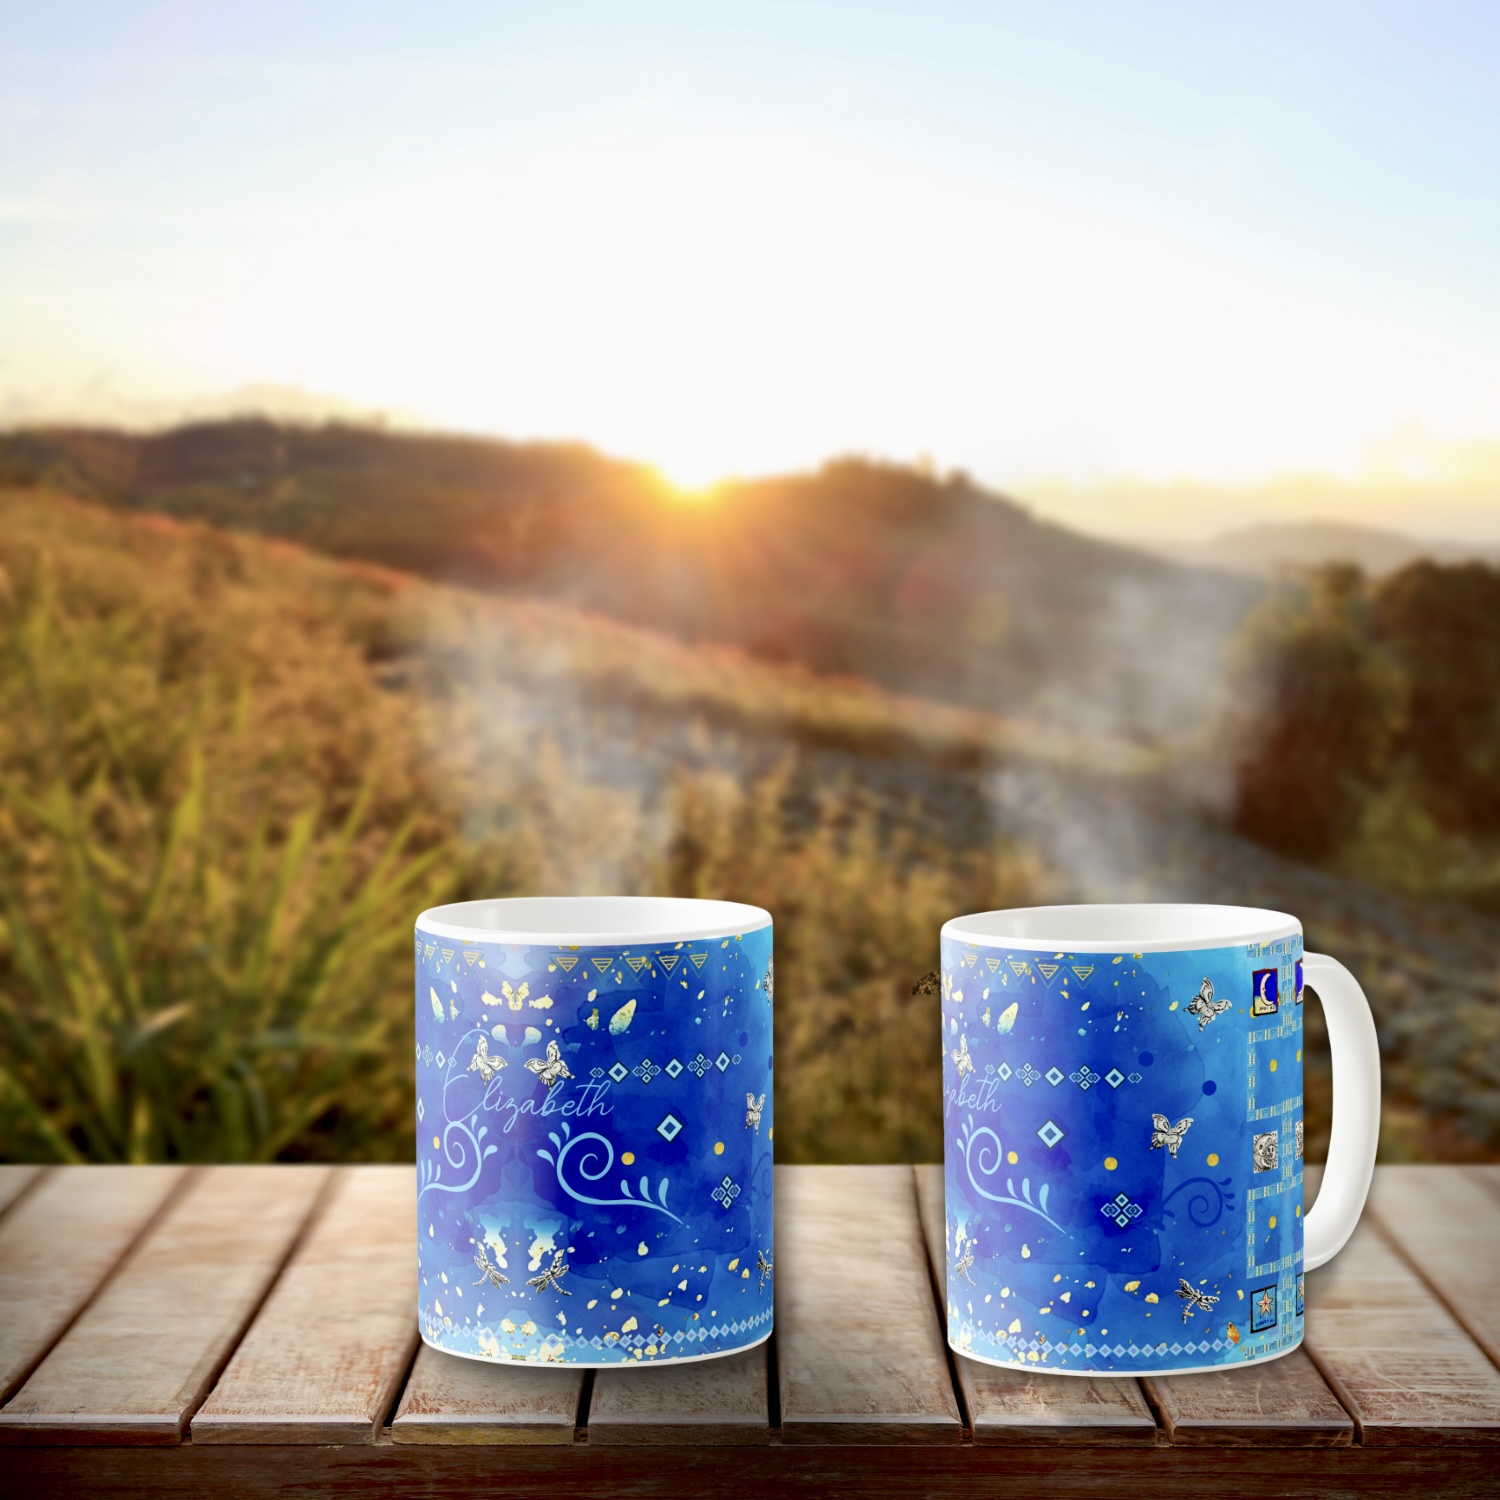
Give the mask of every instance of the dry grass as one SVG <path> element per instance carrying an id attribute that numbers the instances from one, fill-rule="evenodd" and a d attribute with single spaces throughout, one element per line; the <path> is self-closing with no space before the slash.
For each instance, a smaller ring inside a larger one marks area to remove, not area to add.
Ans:
<path id="1" fill-rule="evenodd" d="M 1015 852 L 947 838 L 918 817 L 902 823 L 851 782 L 820 784 L 810 806 L 800 758 L 831 748 L 951 768 L 987 763 L 1017 731 L 990 718 L 898 701 L 856 682 L 828 682 L 551 608 L 485 598 L 194 526 L 111 514 L 52 494 L 0 493 L 0 1137 L 8 1156 L 109 1160 L 410 1157 L 410 920 L 426 903 L 463 896 L 592 889 L 715 894 L 772 908 L 778 944 L 778 1145 L 785 1160 L 929 1160 L 940 1154 L 936 1029 L 930 1003 L 910 997 L 911 982 L 935 963 L 937 926 L 952 911 L 1022 900 L 1035 873 Z"/>

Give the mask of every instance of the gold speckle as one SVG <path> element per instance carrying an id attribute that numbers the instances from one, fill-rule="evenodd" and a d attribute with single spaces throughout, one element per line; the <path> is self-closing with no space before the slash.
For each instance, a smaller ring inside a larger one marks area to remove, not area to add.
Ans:
<path id="1" fill-rule="evenodd" d="M 722 1155 L 725 1149 L 724 1143 L 721 1141 L 715 1144 L 714 1149 L 714 1153 L 717 1155 Z"/>
<path id="2" fill-rule="evenodd" d="M 1023 1244 L 1022 1246 L 1021 1253 L 1023 1258 L 1030 1258 L 1030 1254 L 1029 1245 Z"/>
<path id="3" fill-rule="evenodd" d="M 1153 1292 L 1146 1294 L 1145 1302 L 1154 1304 L 1159 1302 L 1158 1294 Z"/>
<path id="4" fill-rule="evenodd" d="M 1209 1153 L 1206 1159 L 1207 1166 L 1217 1166 L 1220 1159 L 1218 1153 Z"/>
<path id="5" fill-rule="evenodd" d="M 1276 1215 L 1270 1215 L 1268 1222 L 1268 1227 L 1271 1229 L 1275 1229 L 1278 1221 Z"/>
<path id="6" fill-rule="evenodd" d="M 1104 1164 L 1107 1171 L 1114 1171 L 1118 1166 L 1118 1161 L 1113 1156 L 1105 1158 Z"/>
<path id="7" fill-rule="evenodd" d="M 434 1149 L 440 1149 L 440 1141 L 439 1137 L 435 1135 L 432 1142 Z"/>
<path id="8" fill-rule="evenodd" d="M 1137 1291 L 1140 1285 L 1140 1280 L 1133 1280 L 1125 1284 L 1124 1290 L 1131 1292 Z"/>
<path id="9" fill-rule="evenodd" d="M 1007 1160 L 1012 1166 L 1018 1163 L 1018 1154 L 1013 1150 L 1007 1153 Z"/>
<path id="10" fill-rule="evenodd" d="M 1273 1072 L 1277 1071 L 1277 1060 L 1273 1058 L 1270 1060 L 1269 1067 L 1269 1071 Z"/>
<path id="11" fill-rule="evenodd" d="M 621 1154 L 620 1160 L 622 1164 L 628 1166 L 634 1163 L 635 1157 L 633 1152 L 626 1151 Z"/>

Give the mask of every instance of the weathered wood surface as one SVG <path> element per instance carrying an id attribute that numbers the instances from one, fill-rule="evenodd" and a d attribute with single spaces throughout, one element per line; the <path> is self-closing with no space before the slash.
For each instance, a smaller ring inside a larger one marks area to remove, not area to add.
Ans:
<path id="1" fill-rule="evenodd" d="M 976 1443 L 1152 1444 L 1157 1440 L 1157 1424 L 1135 1379 L 1092 1379 L 1007 1370 L 955 1354 L 953 1360 Z M 942 1167 L 936 1164 L 913 1167 L 926 1245 L 940 1302 L 944 1299 L 949 1258 Z"/>
<path id="2" fill-rule="evenodd" d="M 1004 1371 L 947 1353 L 939 1312 L 948 1259 L 937 1168 L 787 1168 L 778 1173 L 777 1331 L 771 1344 L 730 1359 L 674 1367 L 596 1371 L 491 1366 L 416 1349 L 413 1174 L 406 1168 L 305 1169 L 56 1168 L 28 1180 L 0 1216 L 0 1350 L 26 1381 L 0 1413 L 0 1484 L 18 1493 L 180 1495 L 276 1491 L 378 1495 L 554 1492 L 583 1497 L 619 1494 L 969 1495 L 998 1478 L 1056 1499 L 1119 1493 L 1198 1496 L 1232 1468 L 1236 1486 L 1279 1495 L 1500 1495 L 1500 1372 L 1484 1350 L 1495 1342 L 1500 1168 L 1380 1169 L 1366 1224 L 1330 1267 L 1308 1275 L 1309 1351 L 1245 1370 L 1135 1382 Z M 209 1386 L 187 1444 L 174 1439 Z"/>
<path id="3" fill-rule="evenodd" d="M 294 1255 L 191 1426 L 193 1443 L 353 1443 L 372 1442 L 392 1407 L 416 1347 L 415 1171 L 403 1165 L 340 1169 L 328 1205 Z"/>
<path id="4" fill-rule="evenodd" d="M 553 1497 L 557 1500 L 741 1500 L 990 1500 L 994 1497 L 1042 1497 L 1046 1500 L 1109 1500 L 1126 1495 L 1148 1500 L 1201 1500 L 1210 1495 L 1273 1497 L 1277 1500 L 1442 1500 L 1500 1495 L 1493 1450 L 1473 1447 L 1215 1450 L 1211 1448 L 1019 1446 L 999 1450 L 981 1445 L 695 1447 L 569 1446 L 495 1448 L 460 1443 L 432 1446 L 383 1443 L 340 1446 L 24 1448 L 0 1451 L 0 1479 L 19 1497 L 128 1497 L 132 1500 L 226 1500 L 232 1496 L 338 1497 L 342 1500 L 474 1500 L 478 1496 Z"/>
<path id="5" fill-rule="evenodd" d="M 7 1400 L 117 1267 L 172 1192 L 182 1185 L 185 1169 L 173 1166 L 80 1166 L 51 1172 L 0 1221 L 0 1400 Z"/>
<path id="6" fill-rule="evenodd" d="M 777 1168 L 776 1322 L 782 1442 L 787 1443 L 958 1443 L 963 1429 L 929 1277 L 910 1167 L 793 1167 Z"/>
<path id="7" fill-rule="evenodd" d="M 1500 1365 L 1500 1197 L 1489 1191 L 1481 1178 L 1462 1171 L 1435 1172 L 1420 1166 L 1396 1166 L 1380 1169 L 1367 1208 L 1415 1271 L 1428 1282 L 1468 1333 L 1495 1364 Z"/>
<path id="8" fill-rule="evenodd" d="M 81 1315 L 0 1415 L 0 1442 L 176 1442 L 269 1287 L 329 1176 L 328 1168 L 242 1167 L 201 1169 L 147 1231 L 134 1254 Z"/>
<path id="9" fill-rule="evenodd" d="M 398 1443 L 556 1444 L 573 1443 L 585 1373 L 580 1370 L 491 1365 L 437 1351 L 424 1344 L 419 1351 L 391 1426 L 391 1438 Z"/>
<path id="10" fill-rule="evenodd" d="M 22 1194 L 38 1182 L 45 1169 L 39 1166 L 7 1164 L 0 1166 L 0 1216 L 4 1215 Z"/>
<path id="11" fill-rule="evenodd" d="M 738 1355 L 672 1367 L 597 1372 L 588 1417 L 588 1436 L 590 1443 L 638 1445 L 676 1443 L 731 1445 L 764 1444 L 770 1441 L 766 1344 Z"/>
<path id="12" fill-rule="evenodd" d="M 1175 1445 L 1348 1447 L 1354 1439 L 1354 1424 L 1305 1351 L 1299 1348 L 1276 1360 L 1232 1370 L 1183 1376 L 1144 1378 L 1142 1384 L 1161 1417 L 1164 1434 Z"/>
<path id="13" fill-rule="evenodd" d="M 1307 1345 L 1325 1379 L 1353 1416 L 1361 1445 L 1500 1443 L 1500 1372 L 1388 1241 L 1375 1215 L 1370 1213 L 1335 1260 L 1306 1277 Z"/>

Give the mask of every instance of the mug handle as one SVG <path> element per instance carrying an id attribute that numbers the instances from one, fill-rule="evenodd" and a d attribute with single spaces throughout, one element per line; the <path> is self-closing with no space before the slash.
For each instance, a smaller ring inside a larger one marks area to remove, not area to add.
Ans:
<path id="1" fill-rule="evenodd" d="M 1313 1209 L 1306 1215 L 1304 1230 L 1304 1270 L 1312 1270 L 1326 1263 L 1345 1245 L 1359 1221 L 1371 1183 L 1379 1135 L 1381 1084 L 1379 1048 L 1372 1013 L 1361 986 L 1345 966 L 1326 954 L 1304 954 L 1304 984 L 1313 986 L 1322 1004 L 1332 1053 L 1334 1104 L 1331 1137 L 1319 1195 Z"/>

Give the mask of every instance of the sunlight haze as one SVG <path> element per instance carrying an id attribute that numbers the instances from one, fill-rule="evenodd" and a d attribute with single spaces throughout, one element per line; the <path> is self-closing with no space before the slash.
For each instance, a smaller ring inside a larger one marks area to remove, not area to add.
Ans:
<path id="1" fill-rule="evenodd" d="M 160 4 L 11 7 L 0 14 L 0 424 L 66 419 L 146 424 L 243 405 L 304 416 L 385 414 L 398 423 L 508 436 L 573 438 L 654 464 L 677 485 L 808 467 L 847 452 L 962 469 L 1069 522 L 1105 532 L 1204 535 L 1248 520 L 1317 514 L 1487 540 L 1500 536 L 1500 143 L 1493 93 L 1500 13 L 1488 5 L 1267 5 L 1241 11 L 1176 4 L 423 7 Z"/>

